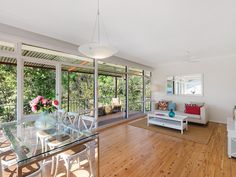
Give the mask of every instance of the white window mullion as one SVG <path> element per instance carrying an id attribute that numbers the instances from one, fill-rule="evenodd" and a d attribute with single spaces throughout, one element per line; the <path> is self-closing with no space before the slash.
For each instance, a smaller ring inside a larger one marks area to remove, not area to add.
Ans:
<path id="1" fill-rule="evenodd" d="M 142 83 L 143 81 L 142 85 L 143 83 L 142 87 L 143 85 L 142 94 L 142 107 L 143 111 L 142 109 L 143 113 L 146 113 L 146 76 L 145 78 L 146 73 L 143 69 L 142 76 Z"/>
<path id="2" fill-rule="evenodd" d="M 62 95 L 61 97 L 62 92 L 62 88 L 61 90 L 62 85 L 61 82 L 62 82 L 61 80 L 62 78 L 61 65 L 59 62 L 56 66 L 56 98 L 59 102 L 59 109 L 61 108 L 62 100 L 61 102 Z"/>
<path id="3" fill-rule="evenodd" d="M 95 124 L 95 128 L 99 127 L 98 126 L 98 121 L 97 123 L 98 117 L 98 62 L 95 58 L 94 63 L 94 110 Z"/>
<path id="4" fill-rule="evenodd" d="M 21 43 L 17 43 L 16 46 L 16 51 L 17 67 L 17 120 L 18 122 L 22 121 L 23 113 L 23 104 L 24 98 L 23 100 L 24 79 L 24 61 L 21 55 L 21 48 L 22 44 Z"/>
<path id="5" fill-rule="evenodd" d="M 125 92 L 126 92 L 125 95 L 125 112 L 126 110 L 125 114 L 125 118 L 128 119 L 129 117 L 129 77 L 128 70 L 128 66 L 126 66 L 125 69 L 126 74 L 125 75 L 125 82 L 126 80 L 125 87 L 126 87 Z"/>

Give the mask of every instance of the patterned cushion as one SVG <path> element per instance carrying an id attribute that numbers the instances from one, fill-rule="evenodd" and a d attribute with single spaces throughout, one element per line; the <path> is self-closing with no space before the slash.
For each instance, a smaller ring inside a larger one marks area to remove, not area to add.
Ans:
<path id="1" fill-rule="evenodd" d="M 112 111 L 112 107 L 110 106 L 105 106 L 105 112 L 106 114 L 110 114 Z"/>
<path id="2" fill-rule="evenodd" d="M 165 111 L 168 110 L 168 102 L 166 101 L 159 101 L 158 104 L 158 109 L 161 110 Z"/>

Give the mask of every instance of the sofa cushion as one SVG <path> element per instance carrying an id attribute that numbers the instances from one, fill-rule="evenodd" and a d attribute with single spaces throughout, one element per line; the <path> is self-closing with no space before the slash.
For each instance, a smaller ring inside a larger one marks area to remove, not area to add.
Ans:
<path id="1" fill-rule="evenodd" d="M 164 110 L 162 111 L 168 110 L 168 102 L 166 101 L 159 101 L 158 104 L 158 109 L 160 110 Z"/>
<path id="2" fill-rule="evenodd" d="M 176 109 L 176 103 L 169 102 L 168 105 L 168 109 L 170 112 L 171 108 L 174 112 Z"/>
<path id="3" fill-rule="evenodd" d="M 185 104 L 185 113 L 190 114 L 200 115 L 200 109 L 201 107 L 195 104 Z"/>
<path id="4" fill-rule="evenodd" d="M 103 107 L 98 107 L 98 116 L 102 116 L 106 114 L 105 112 L 105 108 Z M 94 112 L 93 113 L 94 115 Z"/>
<path id="5" fill-rule="evenodd" d="M 105 108 L 105 114 L 109 114 L 112 113 L 112 107 L 110 106 L 105 106 L 104 110 Z"/>

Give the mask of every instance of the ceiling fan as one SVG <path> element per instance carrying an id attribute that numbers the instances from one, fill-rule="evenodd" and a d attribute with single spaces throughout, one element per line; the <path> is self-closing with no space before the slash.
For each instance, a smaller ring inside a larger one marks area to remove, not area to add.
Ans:
<path id="1" fill-rule="evenodd" d="M 186 50 L 184 61 L 190 63 L 195 63 L 200 62 L 200 59 L 195 56 L 191 55 L 191 54 L 189 50 Z"/>

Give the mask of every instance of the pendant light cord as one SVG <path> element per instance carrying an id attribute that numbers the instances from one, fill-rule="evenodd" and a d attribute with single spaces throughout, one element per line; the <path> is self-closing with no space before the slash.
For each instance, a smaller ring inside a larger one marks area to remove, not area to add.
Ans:
<path id="1" fill-rule="evenodd" d="M 100 43 L 100 0 L 98 0 L 98 7 L 97 11 L 98 21 L 98 43 Z"/>

